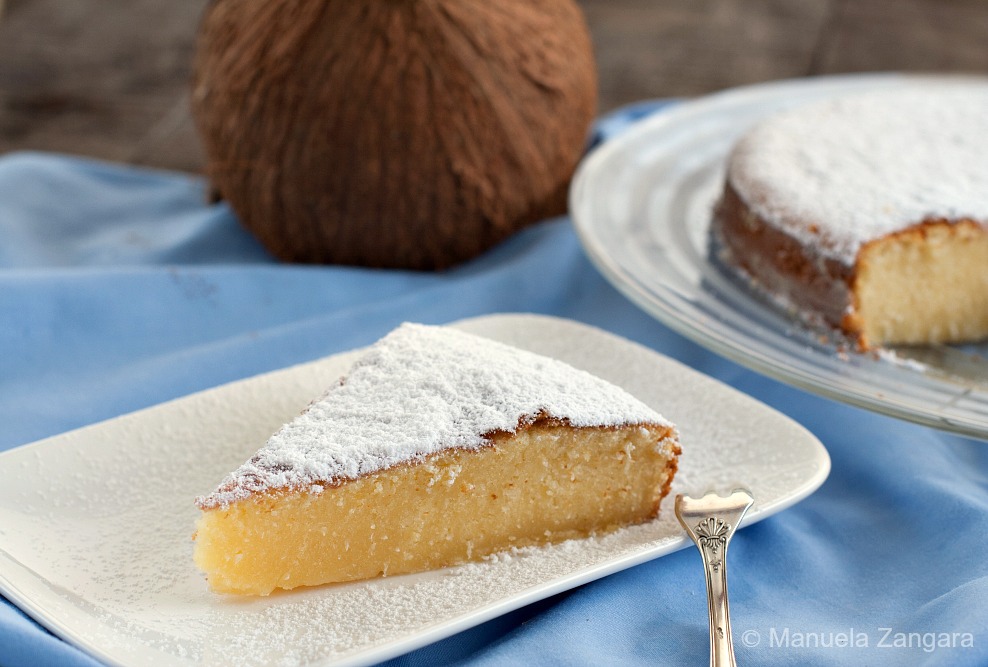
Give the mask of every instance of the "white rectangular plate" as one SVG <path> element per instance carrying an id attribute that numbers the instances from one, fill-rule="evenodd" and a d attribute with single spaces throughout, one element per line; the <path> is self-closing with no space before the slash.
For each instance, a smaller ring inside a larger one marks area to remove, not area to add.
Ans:
<path id="1" fill-rule="evenodd" d="M 357 354 L 351 352 L 232 383 L 0 454 L 0 591 L 49 629 L 106 662 L 125 665 L 258 664 L 366 664 L 396 656 L 532 602 L 679 549 L 688 544 L 667 499 L 659 520 L 603 536 L 518 552 L 444 570 L 343 585 L 333 585 L 249 599 L 213 595 L 193 565 L 191 536 L 198 511 L 191 502 L 251 455 L 276 428 L 296 414 L 348 369 Z M 456 323 L 456 327 L 562 360 L 618 384 L 675 422 L 681 430 L 683 454 L 673 493 L 748 486 L 757 500 L 745 523 L 754 523 L 804 498 L 819 486 L 829 472 L 829 457 L 818 440 L 798 424 L 751 398 L 639 345 L 575 322 L 531 315 L 496 315 Z"/>

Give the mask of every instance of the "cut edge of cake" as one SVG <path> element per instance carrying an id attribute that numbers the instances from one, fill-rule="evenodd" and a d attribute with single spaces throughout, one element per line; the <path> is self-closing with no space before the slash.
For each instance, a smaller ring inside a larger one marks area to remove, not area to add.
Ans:
<path id="1" fill-rule="evenodd" d="M 713 247 L 722 265 L 742 275 L 754 290 L 812 329 L 831 328 L 859 351 L 870 351 L 886 345 L 917 345 L 966 343 L 988 338 L 988 270 L 988 226 L 970 218 L 951 220 L 942 218 L 928 219 L 904 226 L 901 230 L 864 243 L 850 264 L 803 250 L 801 241 L 757 215 L 728 183 L 716 208 L 711 229 Z M 730 227 L 744 227 L 743 233 L 730 233 Z"/>

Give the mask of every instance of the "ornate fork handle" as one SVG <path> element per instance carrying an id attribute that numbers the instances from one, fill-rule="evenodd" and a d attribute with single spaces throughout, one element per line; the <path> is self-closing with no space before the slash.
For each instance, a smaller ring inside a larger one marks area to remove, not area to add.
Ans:
<path id="1" fill-rule="evenodd" d="M 747 490 L 736 490 L 726 498 L 710 492 L 698 500 L 681 494 L 676 497 L 675 510 L 678 519 L 700 551 L 704 566 L 707 591 L 710 632 L 710 667 L 736 667 L 731 634 L 727 588 L 726 556 L 729 543 L 744 514 L 753 503 L 753 496 Z"/>

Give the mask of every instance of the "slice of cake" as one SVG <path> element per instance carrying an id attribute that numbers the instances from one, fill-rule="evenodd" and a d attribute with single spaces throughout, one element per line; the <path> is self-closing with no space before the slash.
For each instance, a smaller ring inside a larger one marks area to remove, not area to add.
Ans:
<path id="1" fill-rule="evenodd" d="M 441 568 L 503 550 L 580 537 L 654 519 L 676 471 L 679 449 L 675 427 L 625 391 L 564 363 L 452 329 L 405 324 L 371 347 L 341 380 L 297 418 L 280 429 L 251 459 L 226 478 L 214 492 L 195 500 L 203 512 L 197 526 L 194 558 L 215 591 L 262 595 L 285 589 Z"/>
<path id="2" fill-rule="evenodd" d="M 747 132 L 735 147 L 729 159 L 725 189 L 712 229 L 727 263 L 741 269 L 763 290 L 805 319 L 822 321 L 844 330 L 863 349 L 884 344 L 923 344 L 973 341 L 988 337 L 988 82 L 974 80 L 918 82 L 830 100 L 774 115 Z"/>

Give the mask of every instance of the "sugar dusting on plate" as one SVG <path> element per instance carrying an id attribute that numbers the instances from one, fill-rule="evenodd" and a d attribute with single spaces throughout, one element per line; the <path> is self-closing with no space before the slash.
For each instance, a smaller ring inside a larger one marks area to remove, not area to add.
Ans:
<path id="1" fill-rule="evenodd" d="M 284 426 L 248 461 L 226 478 L 215 492 L 196 501 L 203 510 L 243 499 L 254 493 L 283 488 L 300 488 L 352 479 L 449 448 L 476 448 L 484 445 L 492 432 L 514 432 L 520 424 L 542 415 L 565 421 L 575 427 L 644 424 L 669 424 L 659 414 L 618 387 L 567 364 L 454 329 L 406 323 L 372 346 L 353 366 L 347 375 L 297 418 Z"/>
<path id="2" fill-rule="evenodd" d="M 632 526 L 613 533 L 536 548 L 527 548 L 499 554 L 482 562 L 466 564 L 420 576 L 409 575 L 330 587 L 334 595 L 326 596 L 318 590 L 293 591 L 253 605 L 241 612 L 234 612 L 224 624 L 223 631 L 238 660 L 248 656 L 248 664 L 268 664 L 286 667 L 302 667 L 324 660 L 342 660 L 387 636 L 396 627 L 409 634 L 415 628 L 442 628 L 441 620 L 470 609 L 483 614 L 490 600 L 506 596 L 519 587 L 530 588 L 585 567 L 590 563 L 605 562 L 610 552 L 653 535 L 655 526 Z M 671 536 L 656 540 L 654 544 L 672 544 L 675 540 L 676 520 L 671 511 L 660 520 Z"/>

